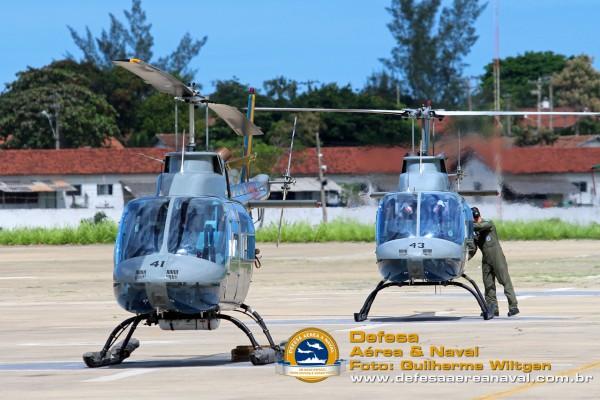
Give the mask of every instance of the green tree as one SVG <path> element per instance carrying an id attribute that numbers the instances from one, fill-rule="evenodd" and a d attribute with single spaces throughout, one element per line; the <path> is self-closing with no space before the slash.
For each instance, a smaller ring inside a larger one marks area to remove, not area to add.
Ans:
<path id="1" fill-rule="evenodd" d="M 410 129 L 407 122 L 395 117 L 382 115 L 323 113 L 319 116 L 319 130 L 323 143 L 330 146 L 334 145 L 343 146 L 385 144 L 399 145 L 408 142 Z M 341 87 L 334 83 L 326 84 L 298 96 L 297 105 L 304 107 L 349 108 L 396 108 L 395 102 L 366 92 L 354 91 L 349 85 Z"/>
<path id="2" fill-rule="evenodd" d="M 538 52 L 529 51 L 514 57 L 508 57 L 500 60 L 500 74 L 501 94 L 506 105 L 513 109 L 528 107 L 536 107 L 537 97 L 531 93 L 536 87 L 535 81 L 539 78 L 548 77 L 562 70 L 566 65 L 567 57 L 550 51 Z M 485 71 L 481 79 L 481 91 L 477 100 L 481 107 L 485 108 L 493 104 L 494 88 L 493 63 L 489 63 L 484 67 Z M 547 85 L 542 88 L 547 92 Z M 506 104 L 507 100 L 511 104 Z"/>
<path id="3" fill-rule="evenodd" d="M 262 86 L 265 90 L 265 95 L 276 103 L 283 103 L 288 104 L 296 99 L 298 92 L 298 81 L 288 79 L 283 76 L 280 76 L 273 79 L 265 81 Z"/>
<path id="4" fill-rule="evenodd" d="M 431 100 L 439 106 L 453 106 L 461 103 L 464 91 L 462 74 L 465 66 L 464 59 L 478 38 L 475 32 L 474 23 L 485 7 L 476 0 L 454 0 L 451 7 L 444 7 L 440 10 L 441 0 L 423 0 L 417 3 L 413 0 L 392 0 L 391 6 L 387 9 L 392 16 L 392 21 L 387 25 L 397 44 L 392 50 L 390 58 L 381 60 L 388 69 L 402 78 L 407 94 L 417 101 Z"/>
<path id="5" fill-rule="evenodd" d="M 572 107 L 577 111 L 600 111 L 600 72 L 593 67 L 591 57 L 587 55 L 580 55 L 567 61 L 564 69 L 553 76 L 552 80 L 556 93 L 556 100 L 558 105 Z M 588 118 L 578 121 L 575 128 L 577 134 L 581 133 L 597 133 L 600 128 L 600 123 Z"/>
<path id="6" fill-rule="evenodd" d="M 142 59 L 147 62 L 153 62 L 153 51 L 154 39 L 151 33 L 152 24 L 148 23 L 140 0 L 132 0 L 131 10 L 124 10 L 127 25 L 109 12 L 110 24 L 108 30 L 103 29 L 99 37 L 94 37 L 87 26 L 84 34 L 80 34 L 73 27 L 67 26 L 75 43 L 83 54 L 83 61 L 92 63 L 103 69 L 112 67 L 112 60 L 121 59 L 131 56 Z M 173 52 L 154 61 L 157 66 L 170 72 L 178 74 L 187 80 L 193 79 L 196 71 L 189 68 L 190 61 L 197 56 L 207 40 L 206 36 L 196 40 L 187 32 L 180 41 L 178 46 Z"/>
<path id="7" fill-rule="evenodd" d="M 543 128 L 537 133 L 536 128 L 528 126 L 527 125 L 523 126 L 516 125 L 512 128 L 512 132 L 515 138 L 515 144 L 518 146 L 528 146 L 541 144 L 546 145 L 550 145 L 554 143 L 558 137 L 558 133 L 547 128 Z"/>
<path id="8" fill-rule="evenodd" d="M 53 108 L 58 107 L 61 142 L 61 147 L 101 146 L 105 139 L 118 134 L 115 109 L 100 95 L 90 90 L 91 83 L 87 76 L 75 72 L 69 68 L 70 62 L 56 62 L 42 68 L 30 68 L 18 74 L 18 79 L 7 86 L 7 90 L 0 96 L 0 134 L 6 141 L 5 148 L 54 148 L 54 139 L 48 121 L 41 111 L 53 112 Z"/>

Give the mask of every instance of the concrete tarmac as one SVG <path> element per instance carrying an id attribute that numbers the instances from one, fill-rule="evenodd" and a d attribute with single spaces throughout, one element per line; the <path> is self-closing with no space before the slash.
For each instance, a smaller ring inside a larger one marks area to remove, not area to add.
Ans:
<path id="1" fill-rule="evenodd" d="M 242 332 L 224 320 L 217 331 L 162 331 L 157 327 L 141 326 L 134 335 L 142 344 L 122 365 L 88 370 L 80 359 L 83 352 L 100 350 L 109 332 L 129 315 L 115 303 L 112 291 L 112 246 L 0 247 L 0 398 L 5 399 L 116 399 L 213 398 L 217 399 L 262 398 L 434 398 L 599 399 L 600 391 L 600 245 L 594 241 L 561 241 L 557 242 L 505 242 L 504 246 L 522 314 L 508 319 L 505 297 L 499 296 L 501 317 L 483 322 L 475 298 L 460 288 L 389 288 L 376 298 L 369 320 L 355 324 L 352 317 L 379 279 L 372 244 L 350 244 L 261 245 L 263 267 L 255 272 L 247 302 L 264 316 L 276 340 L 285 340 L 296 331 L 308 327 L 322 328 L 335 336 L 343 360 L 374 361 L 363 357 L 351 357 L 350 330 L 361 330 L 368 333 L 417 333 L 422 349 L 442 345 L 448 348 L 479 348 L 478 358 L 422 357 L 439 362 L 484 362 L 485 370 L 480 372 L 400 370 L 400 360 L 421 361 L 407 356 L 401 359 L 377 358 L 376 362 L 395 363 L 393 372 L 350 371 L 348 362 L 342 375 L 313 385 L 276 374 L 274 365 L 254 367 L 249 362 L 231 363 L 229 349 L 248 342 Z M 552 371 L 534 372 L 530 376 L 553 375 L 592 380 L 587 383 L 393 383 L 352 383 L 361 376 L 403 377 L 417 373 L 430 379 L 442 376 L 474 375 L 523 376 L 522 371 L 490 371 L 488 361 L 493 359 L 551 363 Z M 467 273 L 481 283 L 480 257 L 468 263 Z M 400 348 L 408 352 L 409 344 L 366 343 L 361 347 Z M 248 324 L 261 341 L 265 342 L 257 325 Z"/>

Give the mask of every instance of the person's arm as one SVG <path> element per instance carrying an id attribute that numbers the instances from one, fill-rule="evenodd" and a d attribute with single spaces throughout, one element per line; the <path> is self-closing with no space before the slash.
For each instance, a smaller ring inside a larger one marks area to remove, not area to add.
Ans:
<path id="1" fill-rule="evenodd" d="M 468 260 L 469 260 L 474 257 L 477 251 L 477 247 L 475 244 L 474 239 L 466 239 L 466 243 L 468 251 Z"/>
<path id="2" fill-rule="evenodd" d="M 474 231 L 478 233 L 490 231 L 493 227 L 493 222 L 489 221 L 482 220 L 482 221 L 474 223 Z"/>

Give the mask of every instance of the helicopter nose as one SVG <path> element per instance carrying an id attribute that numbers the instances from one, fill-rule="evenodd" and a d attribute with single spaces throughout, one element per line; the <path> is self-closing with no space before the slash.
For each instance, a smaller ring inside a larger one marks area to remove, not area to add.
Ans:
<path id="1" fill-rule="evenodd" d="M 155 309 L 185 312 L 199 312 L 212 309 L 218 305 L 220 285 L 226 276 L 227 266 L 192 256 L 154 254 L 149 256 L 135 258 L 123 261 L 116 266 L 114 276 L 114 291 L 120 305 L 129 311 L 136 312 L 147 312 Z"/>

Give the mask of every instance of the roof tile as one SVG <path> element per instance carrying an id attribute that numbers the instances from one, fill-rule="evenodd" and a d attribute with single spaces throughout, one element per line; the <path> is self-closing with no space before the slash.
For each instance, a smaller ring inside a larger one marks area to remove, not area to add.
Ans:
<path id="1" fill-rule="evenodd" d="M 168 150 L 155 148 L 79 148 L 77 149 L 45 150 L 0 150 L 0 176 L 47 175 L 81 175 L 104 174 L 159 174 L 163 165 L 156 160 L 161 160 Z"/>

